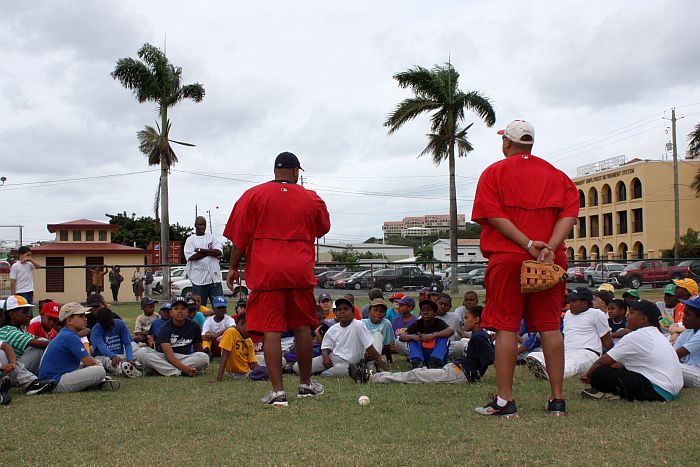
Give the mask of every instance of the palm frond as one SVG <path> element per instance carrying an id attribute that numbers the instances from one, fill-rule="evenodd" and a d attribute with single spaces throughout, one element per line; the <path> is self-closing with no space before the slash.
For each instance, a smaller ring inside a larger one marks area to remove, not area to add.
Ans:
<path id="1" fill-rule="evenodd" d="M 693 155 L 700 153 L 700 123 L 696 125 L 695 129 L 688 134 L 688 151 Z"/>
<path id="2" fill-rule="evenodd" d="M 476 91 L 472 91 L 467 93 L 462 93 L 456 105 L 460 119 L 464 119 L 464 109 L 468 110 L 479 116 L 486 124 L 489 127 L 493 126 L 496 121 L 495 111 L 490 101 L 487 97 Z"/>
<path id="3" fill-rule="evenodd" d="M 690 188 L 695 191 L 696 197 L 700 198 L 700 170 L 699 168 L 695 175 L 691 184 L 690 183 Z"/>
<path id="4" fill-rule="evenodd" d="M 418 97 L 406 99 L 399 104 L 398 104 L 394 112 L 390 113 L 383 126 L 389 127 L 388 134 L 392 134 L 407 122 L 415 118 L 423 112 L 439 109 L 441 105 L 440 103 L 432 100 Z"/>
<path id="5" fill-rule="evenodd" d="M 126 88 L 132 91 L 139 102 L 153 101 L 157 100 L 160 94 L 160 90 L 154 77 L 147 65 L 140 61 L 130 58 L 123 58 L 118 60 L 114 70 L 110 74 L 113 78 L 117 80 Z"/>
<path id="6" fill-rule="evenodd" d="M 413 68 L 396 74 L 393 77 L 401 88 L 410 88 L 414 93 L 418 97 L 430 100 L 439 100 L 442 93 L 432 71 L 419 66 Z"/>
<path id="7" fill-rule="evenodd" d="M 149 165 L 160 165 L 161 158 L 165 157 L 168 167 L 173 166 L 178 160 L 176 155 L 169 143 L 166 135 L 161 134 L 160 128 L 157 124 L 157 129 L 151 126 L 147 126 L 136 134 L 139 141 L 139 150 L 147 157 Z M 170 122 L 168 122 L 168 130 L 170 126 Z"/>
<path id="8" fill-rule="evenodd" d="M 180 91 L 183 99 L 189 99 L 195 102 L 201 102 L 205 96 L 205 90 L 202 84 L 198 83 L 195 83 L 182 86 Z"/>
<path id="9" fill-rule="evenodd" d="M 156 190 L 154 198 L 153 209 L 156 221 L 157 223 L 159 219 L 160 205 L 160 196 L 161 186 L 162 174 L 161 172 Z"/>
<path id="10" fill-rule="evenodd" d="M 430 155 L 435 165 L 438 165 L 449 156 L 449 140 L 442 135 L 433 133 L 426 134 L 428 138 L 428 144 L 419 155 L 419 157 Z"/>

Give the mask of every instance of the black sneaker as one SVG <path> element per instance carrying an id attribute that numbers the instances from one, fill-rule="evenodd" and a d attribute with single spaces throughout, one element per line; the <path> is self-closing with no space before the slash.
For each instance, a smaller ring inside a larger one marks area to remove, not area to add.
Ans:
<path id="1" fill-rule="evenodd" d="M 370 373 L 367 362 L 365 360 L 361 360 L 358 364 L 351 364 L 349 367 L 349 373 L 351 378 L 357 383 L 366 383 L 369 379 Z"/>
<path id="2" fill-rule="evenodd" d="M 0 393 L 0 405 L 9 405 L 12 399 L 9 393 Z"/>
<path id="3" fill-rule="evenodd" d="M 411 364 L 413 369 L 422 368 L 424 367 L 424 365 L 422 361 L 418 359 L 414 359 L 410 361 Z"/>
<path id="4" fill-rule="evenodd" d="M 436 359 L 430 359 L 427 366 L 431 369 L 440 369 L 443 367 L 443 363 L 440 361 Z"/>
<path id="5" fill-rule="evenodd" d="M 500 418 L 511 419 L 515 419 L 519 417 L 516 405 L 514 400 L 508 401 L 505 406 L 501 407 L 497 406 L 497 399 L 495 396 L 491 402 L 482 407 L 476 407 L 475 410 L 478 414 L 493 416 Z"/>
<path id="6" fill-rule="evenodd" d="M 4 376 L 0 381 L 0 394 L 4 394 L 8 393 L 11 387 L 11 378 L 8 376 Z"/>
<path id="7" fill-rule="evenodd" d="M 56 382 L 53 380 L 40 380 L 36 379 L 25 388 L 25 394 L 30 395 L 40 394 L 50 392 L 56 387 Z"/>
<path id="8" fill-rule="evenodd" d="M 565 401 L 562 399 L 549 399 L 546 409 L 551 416 L 566 416 L 566 412 Z"/>

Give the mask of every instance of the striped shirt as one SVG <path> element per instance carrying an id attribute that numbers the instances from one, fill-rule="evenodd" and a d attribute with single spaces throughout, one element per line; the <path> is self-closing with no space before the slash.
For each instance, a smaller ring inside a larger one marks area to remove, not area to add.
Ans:
<path id="1" fill-rule="evenodd" d="M 223 252 L 222 243 L 209 233 L 200 236 L 192 235 L 186 239 L 184 250 L 184 255 L 187 260 L 186 273 L 188 277 L 194 285 L 205 285 L 219 283 L 222 281 L 222 277 L 219 264 L 220 258 L 213 256 L 207 256 L 198 260 L 189 260 L 190 257 L 195 254 L 195 249 L 199 248 L 206 249 L 215 249 Z"/>
<path id="2" fill-rule="evenodd" d="M 36 338 L 32 335 L 22 331 L 15 327 L 10 325 L 7 325 L 0 328 L 0 340 L 12 346 L 17 358 L 21 358 L 30 340 Z"/>

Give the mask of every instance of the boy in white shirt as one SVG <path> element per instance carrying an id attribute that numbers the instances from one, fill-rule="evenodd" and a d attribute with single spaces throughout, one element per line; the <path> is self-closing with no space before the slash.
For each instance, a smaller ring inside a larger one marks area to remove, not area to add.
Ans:
<path id="1" fill-rule="evenodd" d="M 236 325 L 235 321 L 231 316 L 227 315 L 227 303 L 224 296 L 216 296 L 212 299 L 212 303 L 214 310 L 214 314 L 205 320 L 202 330 L 202 341 L 203 351 L 210 356 L 221 356 L 221 351 L 219 344 L 224 333 L 227 329 Z"/>
<path id="2" fill-rule="evenodd" d="M 660 331 L 661 312 L 654 303 L 644 300 L 627 300 L 630 310 L 627 320 L 627 328 L 632 331 L 624 336 L 613 349 L 596 361 L 581 378 L 582 382 L 593 386 L 581 392 L 582 398 L 602 400 L 614 400 L 622 398 L 632 401 L 669 401 L 677 398 L 684 383 L 679 360 L 672 346 Z"/>
<path id="3" fill-rule="evenodd" d="M 388 371 L 388 367 L 373 345 L 373 338 L 371 333 L 362 321 L 354 319 L 354 306 L 348 299 L 340 298 L 335 301 L 334 305 L 337 323 L 330 327 L 324 336 L 321 347 L 322 355 L 314 358 L 312 362 L 312 374 L 318 373 L 322 376 L 331 377 L 348 377 L 350 366 L 358 363 L 365 357 L 365 353 L 374 361 L 377 366 L 383 370 Z M 299 373 L 298 363 L 293 366 L 294 373 Z"/>
<path id="4" fill-rule="evenodd" d="M 584 287 L 579 287 L 567 295 L 570 306 L 570 310 L 565 313 L 563 330 L 564 336 L 565 366 L 564 371 L 565 378 L 584 373 L 603 352 L 603 350 L 612 348 L 614 344 L 611 335 L 607 314 L 598 309 L 592 307 L 594 296 L 590 290 Z M 540 352 L 531 352 L 526 359 L 527 368 L 538 378 L 547 380 L 548 376 L 545 365 L 544 353 Z"/>

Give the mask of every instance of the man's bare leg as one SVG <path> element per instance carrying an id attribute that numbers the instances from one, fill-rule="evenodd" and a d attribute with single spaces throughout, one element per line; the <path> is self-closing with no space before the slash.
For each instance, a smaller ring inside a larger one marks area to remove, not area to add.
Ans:
<path id="1" fill-rule="evenodd" d="M 281 337 L 282 333 L 278 332 L 265 332 L 263 339 L 263 347 L 264 357 L 273 391 L 283 391 L 282 367 L 281 363 L 282 359 L 281 342 Z"/>
<path id="2" fill-rule="evenodd" d="M 563 337 L 560 330 L 547 331 L 540 332 L 540 337 L 544 356 L 548 379 L 551 387 L 551 397 L 554 399 L 563 399 L 564 362 L 564 352 Z"/>
<path id="3" fill-rule="evenodd" d="M 300 383 L 303 384 L 310 384 L 311 380 L 311 374 L 312 348 L 313 344 L 311 338 L 310 330 L 309 326 L 304 325 L 296 328 L 293 331 L 295 338 L 295 351 L 297 355 L 297 360 L 299 369 Z"/>
<path id="4" fill-rule="evenodd" d="M 517 356 L 517 337 L 515 332 L 507 331 L 496 331 L 495 358 L 495 365 L 497 380 L 497 395 L 508 401 L 513 400 L 513 379 Z"/>

